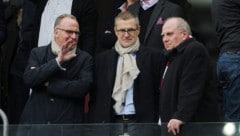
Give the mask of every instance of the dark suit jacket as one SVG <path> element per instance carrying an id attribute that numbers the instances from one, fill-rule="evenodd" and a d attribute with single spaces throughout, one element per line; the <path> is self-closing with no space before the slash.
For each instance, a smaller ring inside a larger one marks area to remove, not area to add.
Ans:
<path id="1" fill-rule="evenodd" d="M 180 6 L 170 2 L 166 0 L 159 0 L 159 1 L 155 6 L 151 15 L 147 28 L 146 33 L 144 37 L 144 40 L 141 40 L 145 46 L 156 49 L 163 49 L 164 47 L 163 45 L 161 36 L 162 26 L 164 22 L 168 17 L 172 17 L 176 16 L 183 17 L 183 10 Z M 141 8 L 139 2 L 129 6 L 128 10 L 134 13 L 139 16 L 141 16 L 139 13 L 139 9 Z M 140 23 L 141 25 L 141 22 Z"/>
<path id="2" fill-rule="evenodd" d="M 114 21 L 115 17 L 122 11 L 118 8 L 126 1 L 122 0 L 115 0 L 113 6 L 113 8 L 104 23 L 104 26 L 101 26 L 99 37 L 100 37 L 99 42 L 100 46 L 103 48 L 109 49 L 113 47 L 117 39 L 117 38 L 114 31 Z M 105 33 L 106 30 L 109 31 L 111 32 Z"/>
<path id="3" fill-rule="evenodd" d="M 41 18 L 42 13 L 46 4 L 48 0 L 25 0 L 23 7 L 24 11 L 23 16 L 22 28 L 21 31 L 22 41 L 20 46 L 16 57 L 14 58 L 16 59 L 13 66 L 16 67 L 15 71 L 18 71 L 23 72 L 27 62 L 30 52 L 32 48 L 37 47 L 39 33 Z M 92 55 L 94 54 L 94 49 L 96 42 L 95 38 L 96 38 L 97 15 L 97 13 L 96 9 L 92 0 L 73 0 L 73 2 L 71 12 L 77 19 L 80 25 L 81 36 L 80 37 L 78 45 L 82 50 L 86 51 Z"/>
<path id="4" fill-rule="evenodd" d="M 68 70 L 64 71 L 60 70 L 55 59 L 56 57 L 51 51 L 50 45 L 33 49 L 30 56 L 28 65 L 25 71 L 24 76 L 24 82 L 28 87 L 32 88 L 32 92 L 26 105 L 20 123 L 29 124 L 45 124 L 49 123 L 58 124 L 66 124 L 83 123 L 83 117 L 84 97 L 87 92 L 90 85 L 92 81 L 92 65 L 93 67 L 92 57 L 87 53 L 81 50 L 77 50 L 77 57 L 61 65 Z M 48 85 L 44 84 L 48 81 Z M 37 67 L 34 69 L 31 67 Z"/>
<path id="5" fill-rule="evenodd" d="M 134 91 L 133 96 L 136 113 L 136 122 L 157 122 L 158 114 L 158 105 L 159 89 L 158 91 L 160 79 L 159 78 L 160 74 L 163 70 L 164 62 L 164 58 L 162 54 L 159 53 L 157 54 L 152 53 L 150 49 L 147 49 L 143 47 L 136 53 L 136 57 L 137 65 L 140 71 L 140 73 L 134 82 Z M 117 66 L 118 56 L 117 52 L 113 49 L 111 49 L 100 54 L 96 57 L 95 62 L 94 87 L 90 94 L 90 122 L 98 122 L 105 123 L 114 122 L 114 116 L 115 114 L 113 108 L 114 101 L 112 98 L 112 94 L 115 81 L 116 71 Z"/>

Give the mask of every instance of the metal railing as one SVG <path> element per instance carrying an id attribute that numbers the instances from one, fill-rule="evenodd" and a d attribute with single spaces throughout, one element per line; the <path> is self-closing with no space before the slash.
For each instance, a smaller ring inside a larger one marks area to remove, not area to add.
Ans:
<path id="1" fill-rule="evenodd" d="M 3 136 L 8 136 L 8 120 L 6 115 L 2 109 L 0 109 L 0 115 L 2 119 L 3 123 Z"/>

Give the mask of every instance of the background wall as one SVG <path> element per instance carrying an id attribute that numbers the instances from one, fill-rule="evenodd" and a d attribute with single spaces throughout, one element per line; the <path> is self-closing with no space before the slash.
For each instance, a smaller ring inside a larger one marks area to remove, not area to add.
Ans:
<path id="1" fill-rule="evenodd" d="M 208 49 L 213 59 L 217 59 L 216 58 L 218 54 L 217 44 L 215 32 L 215 29 L 213 25 L 211 14 L 211 6 L 212 0 L 188 0 L 189 4 L 190 2 L 192 6 L 190 14 L 191 22 L 193 27 L 194 27 L 201 37 L 205 45 Z"/>

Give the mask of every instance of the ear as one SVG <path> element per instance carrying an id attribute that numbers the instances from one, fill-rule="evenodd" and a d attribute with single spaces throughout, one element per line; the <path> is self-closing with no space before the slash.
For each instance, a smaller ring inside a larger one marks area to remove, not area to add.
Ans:
<path id="1" fill-rule="evenodd" d="M 55 28 L 54 29 L 54 35 L 58 35 L 59 31 Z"/>
<path id="2" fill-rule="evenodd" d="M 187 36 L 188 38 L 188 35 L 186 31 L 183 31 L 181 34 L 181 35 L 185 40 Z"/>
<path id="3" fill-rule="evenodd" d="M 141 34 L 140 33 L 140 27 L 141 26 L 137 27 L 137 35 Z"/>
<path id="4" fill-rule="evenodd" d="M 114 27 L 114 32 L 117 37 L 117 29 L 118 28 Z"/>

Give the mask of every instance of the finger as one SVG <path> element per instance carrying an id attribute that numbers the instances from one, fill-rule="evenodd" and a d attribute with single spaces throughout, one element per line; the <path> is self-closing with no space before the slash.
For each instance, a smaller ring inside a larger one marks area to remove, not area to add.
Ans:
<path id="1" fill-rule="evenodd" d="M 177 135 L 180 131 L 180 126 L 178 125 L 174 128 L 176 128 Z"/>
<path id="2" fill-rule="evenodd" d="M 173 133 L 171 134 L 176 135 L 177 134 L 174 128 L 173 127 L 169 129 L 169 133 Z"/>
<path id="3" fill-rule="evenodd" d="M 177 135 L 177 133 L 175 129 L 176 128 L 172 128 L 172 133 L 175 135 Z"/>
<path id="4" fill-rule="evenodd" d="M 71 60 L 72 58 L 76 57 L 76 54 L 69 54 L 68 55 L 67 54 L 65 58 L 66 62 L 67 60 Z"/>
<path id="5" fill-rule="evenodd" d="M 168 132 L 174 134 L 172 135 L 176 135 L 176 130 L 175 132 L 174 125 L 171 123 L 169 123 L 168 128 Z"/>
<path id="6" fill-rule="evenodd" d="M 61 48 L 64 49 L 68 48 L 70 41 L 71 40 L 67 40 L 64 44 L 62 44 Z"/>

